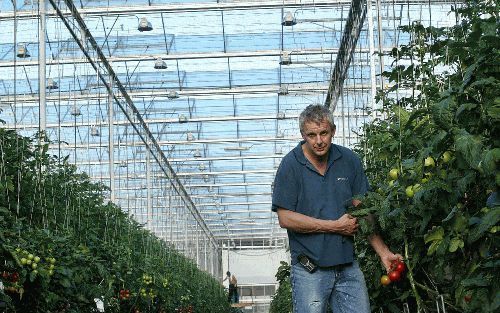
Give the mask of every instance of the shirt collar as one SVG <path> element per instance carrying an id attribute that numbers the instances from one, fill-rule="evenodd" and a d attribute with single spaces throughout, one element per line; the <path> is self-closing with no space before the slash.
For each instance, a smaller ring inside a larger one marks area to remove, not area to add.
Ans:
<path id="1" fill-rule="evenodd" d="M 304 165 L 306 165 L 308 161 L 307 160 L 302 149 L 302 145 L 305 143 L 305 139 L 299 142 L 299 143 L 293 150 L 294 155 L 298 162 Z M 328 167 L 336 160 L 342 157 L 342 154 L 340 150 L 336 145 L 332 143 L 330 147 L 328 161 Z"/>

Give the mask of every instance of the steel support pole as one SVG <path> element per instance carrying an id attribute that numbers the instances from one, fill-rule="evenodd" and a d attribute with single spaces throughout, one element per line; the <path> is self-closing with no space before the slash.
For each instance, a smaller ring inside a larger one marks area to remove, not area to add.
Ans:
<path id="1" fill-rule="evenodd" d="M 374 55 L 375 51 L 374 44 L 374 30 L 373 19 L 372 4 L 372 0 L 367 0 L 367 11 L 369 43 L 370 72 L 371 94 L 371 103 L 372 113 L 375 117 L 376 101 L 375 103 L 376 89 L 376 76 Z"/>
<path id="2" fill-rule="evenodd" d="M 146 154 L 146 186 L 147 208 L 147 223 L 148 229 L 151 229 L 152 219 L 152 206 L 151 185 L 151 172 L 150 155 L 151 153 L 149 148 L 148 147 Z"/>
<path id="3" fill-rule="evenodd" d="M 38 64 L 39 91 L 39 129 L 40 133 L 45 133 L 46 127 L 46 48 L 45 41 L 46 19 L 46 11 L 45 0 L 39 0 L 39 7 L 38 5 L 39 13 L 39 49 L 38 58 L 39 66 Z"/>
<path id="4" fill-rule="evenodd" d="M 382 52 L 383 52 L 384 38 L 383 30 L 382 25 L 381 6 L 381 2 L 380 0 L 376 0 L 377 15 L 378 21 L 378 49 L 379 55 L 380 77 L 380 86 L 383 90 L 384 88 L 384 79 L 382 75 L 382 74 L 384 70 L 384 62 Z"/>
<path id="5" fill-rule="evenodd" d="M 111 202 L 115 202 L 115 186 L 114 163 L 114 107 L 113 109 L 114 100 L 112 90 L 112 84 L 113 80 L 110 76 L 110 91 L 108 91 L 108 134 L 109 164 L 109 170 L 110 176 L 109 181 L 110 185 L 110 198 Z"/>

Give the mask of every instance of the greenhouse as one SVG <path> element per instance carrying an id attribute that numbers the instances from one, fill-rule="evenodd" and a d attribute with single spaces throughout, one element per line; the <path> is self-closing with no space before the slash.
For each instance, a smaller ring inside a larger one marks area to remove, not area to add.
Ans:
<path id="1" fill-rule="evenodd" d="M 311 312 L 363 312 L 359 299 L 340 299 L 342 281 L 334 282 L 319 299 L 305 299 L 309 288 L 299 275 L 337 274 L 359 264 L 365 288 L 368 312 L 498 312 L 500 308 L 500 239 L 500 207 L 497 195 L 500 181 L 500 12 L 497 0 L 341 0 L 333 1 L 311 0 L 1 0 L 0 13 L 0 312 L 26 313 L 87 312 L 182 313 L 310 313 L 299 303 L 310 301 Z M 341 223 L 354 229 L 325 229 Z M 320 111 L 333 117 L 333 124 L 327 118 L 313 115 Z"/>

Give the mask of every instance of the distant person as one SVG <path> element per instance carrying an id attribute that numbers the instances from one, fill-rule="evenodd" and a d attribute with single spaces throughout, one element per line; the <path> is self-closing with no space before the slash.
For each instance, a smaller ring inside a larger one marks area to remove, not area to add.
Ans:
<path id="1" fill-rule="evenodd" d="M 231 277 L 231 273 L 232 272 L 228 271 L 226 272 L 226 276 L 223 280 L 224 283 L 227 279 L 228 283 L 229 283 L 229 281 Z"/>
<path id="2" fill-rule="evenodd" d="M 328 305 L 336 312 L 370 313 L 369 299 L 364 277 L 354 256 L 353 237 L 358 229 L 358 223 L 356 218 L 346 213 L 348 207 L 361 204 L 353 197 L 367 193 L 369 185 L 359 157 L 348 148 L 332 144 L 336 128 L 330 110 L 324 105 L 310 105 L 299 115 L 299 127 L 303 140 L 289 153 L 282 160 L 275 177 L 272 199 L 272 210 L 277 212 L 280 226 L 287 229 L 290 244 L 291 260 L 291 275 L 293 306 L 293 313 L 325 313 Z M 392 253 L 378 234 L 372 234 L 368 239 L 389 273 L 391 262 L 402 259 L 401 255 Z"/>
<path id="3" fill-rule="evenodd" d="M 230 279 L 229 282 L 229 289 L 228 298 L 230 303 L 238 303 L 239 301 L 239 296 L 237 286 L 237 280 L 234 274 L 233 274 Z"/>

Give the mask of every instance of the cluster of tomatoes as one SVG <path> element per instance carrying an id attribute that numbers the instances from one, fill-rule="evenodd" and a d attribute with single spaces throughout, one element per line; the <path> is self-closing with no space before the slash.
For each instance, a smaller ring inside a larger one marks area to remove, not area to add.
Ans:
<path id="1" fill-rule="evenodd" d="M 130 298 L 130 291 L 127 289 L 121 289 L 119 292 L 119 298 L 122 300 L 126 300 Z"/>
<path id="2" fill-rule="evenodd" d="M 391 263 L 391 269 L 388 275 L 383 275 L 380 280 L 382 285 L 386 286 L 390 284 L 391 282 L 395 282 L 400 281 L 404 274 L 406 270 L 406 266 L 404 262 L 401 260 L 397 260 Z"/>
<path id="3" fill-rule="evenodd" d="M 6 287 L 3 287 L 5 291 L 15 293 L 20 292 L 20 287 L 18 283 L 20 278 L 19 272 L 15 272 L 3 271 L 1 275 L 2 279 L 2 281 L 6 283 Z"/>
<path id="4" fill-rule="evenodd" d="M 32 269 L 32 272 L 36 274 L 38 273 L 39 264 L 41 264 L 41 258 L 38 256 L 31 253 L 26 250 L 21 250 L 20 248 L 16 248 L 16 252 L 21 255 L 20 262 L 22 265 Z M 56 259 L 52 257 L 48 257 L 50 258 L 46 258 L 46 262 L 47 272 L 51 277 L 54 273 Z"/>
<path id="5" fill-rule="evenodd" d="M 147 274 L 143 274 L 143 283 L 147 285 L 151 284 L 153 281 L 153 280 L 152 276 L 151 276 Z"/>
<path id="6" fill-rule="evenodd" d="M 2 279 L 7 282 L 16 283 L 19 281 L 19 277 L 20 277 L 18 272 L 13 272 L 11 273 L 7 271 L 3 271 L 2 275 Z"/>
<path id="7" fill-rule="evenodd" d="M 188 305 L 190 306 L 176 308 L 175 311 L 177 313 L 193 313 L 194 311 L 194 309 L 192 305 Z"/>

